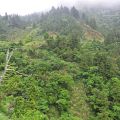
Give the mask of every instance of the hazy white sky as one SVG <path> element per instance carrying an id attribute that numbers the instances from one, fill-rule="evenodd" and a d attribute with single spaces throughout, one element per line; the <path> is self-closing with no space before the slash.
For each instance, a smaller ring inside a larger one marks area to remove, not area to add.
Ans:
<path id="1" fill-rule="evenodd" d="M 69 5 L 70 5 L 70 6 L 75 4 L 77 2 L 75 1 L 83 2 L 83 1 L 87 3 L 95 4 L 100 2 L 105 3 L 109 3 L 107 2 L 114 3 L 115 3 L 119 1 L 120 3 L 120 0 L 0 0 L 0 14 L 4 15 L 5 11 L 6 12 L 9 14 L 10 14 L 14 13 L 23 15 L 26 14 L 30 13 L 37 12 L 50 9 L 52 5 L 53 6 L 57 6 L 62 4 Z"/>

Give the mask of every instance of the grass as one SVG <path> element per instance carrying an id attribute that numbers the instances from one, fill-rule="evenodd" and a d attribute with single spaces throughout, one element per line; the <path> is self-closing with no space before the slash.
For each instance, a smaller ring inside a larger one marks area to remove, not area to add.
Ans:
<path id="1" fill-rule="evenodd" d="M 82 82 L 79 82 L 75 83 L 75 84 L 72 89 L 71 96 L 72 94 L 71 99 L 71 106 L 70 111 L 73 115 L 78 117 L 82 119 L 83 120 L 88 120 L 88 119 L 90 112 L 89 106 L 87 105 L 86 101 L 87 97 L 85 93 L 84 86 Z"/>

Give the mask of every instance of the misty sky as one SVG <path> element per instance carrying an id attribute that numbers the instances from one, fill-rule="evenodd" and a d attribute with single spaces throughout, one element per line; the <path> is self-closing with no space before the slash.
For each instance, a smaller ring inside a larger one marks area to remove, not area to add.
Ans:
<path id="1" fill-rule="evenodd" d="M 101 3 L 108 4 L 108 3 L 112 5 L 113 3 L 117 3 L 120 2 L 120 0 L 0 0 L 0 14 L 3 15 L 4 15 L 6 11 L 9 14 L 14 14 L 12 13 L 23 15 L 35 12 L 38 12 L 50 9 L 52 7 L 50 6 L 55 6 L 56 7 L 61 5 L 62 4 L 71 6 L 75 4 L 75 3 L 79 1 L 81 3 L 94 4 Z"/>

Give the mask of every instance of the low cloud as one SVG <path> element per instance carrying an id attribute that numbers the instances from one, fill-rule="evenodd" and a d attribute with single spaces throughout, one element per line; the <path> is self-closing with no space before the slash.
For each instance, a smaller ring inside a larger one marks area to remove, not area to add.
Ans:
<path id="1" fill-rule="evenodd" d="M 106 6 L 112 6 L 116 4 L 120 3 L 120 0 L 0 0 L 0 14 L 4 15 L 6 11 L 8 14 L 12 14 L 15 13 L 23 15 L 35 12 L 38 12 L 48 10 L 53 6 L 57 7 L 58 6 L 62 5 L 71 6 L 80 4 L 85 5 L 89 5 L 87 6 L 93 5 L 97 5 L 98 3 L 98 5 L 102 4 Z"/>

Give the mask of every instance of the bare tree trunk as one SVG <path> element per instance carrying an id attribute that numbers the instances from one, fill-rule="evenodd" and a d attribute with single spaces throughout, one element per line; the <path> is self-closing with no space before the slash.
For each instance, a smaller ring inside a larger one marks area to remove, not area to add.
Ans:
<path id="1" fill-rule="evenodd" d="M 0 83 L 2 81 L 7 71 L 8 65 L 11 58 L 13 54 L 13 52 L 14 50 L 10 52 L 8 48 L 6 55 L 6 61 L 3 73 L 2 74 L 0 77 Z"/>

